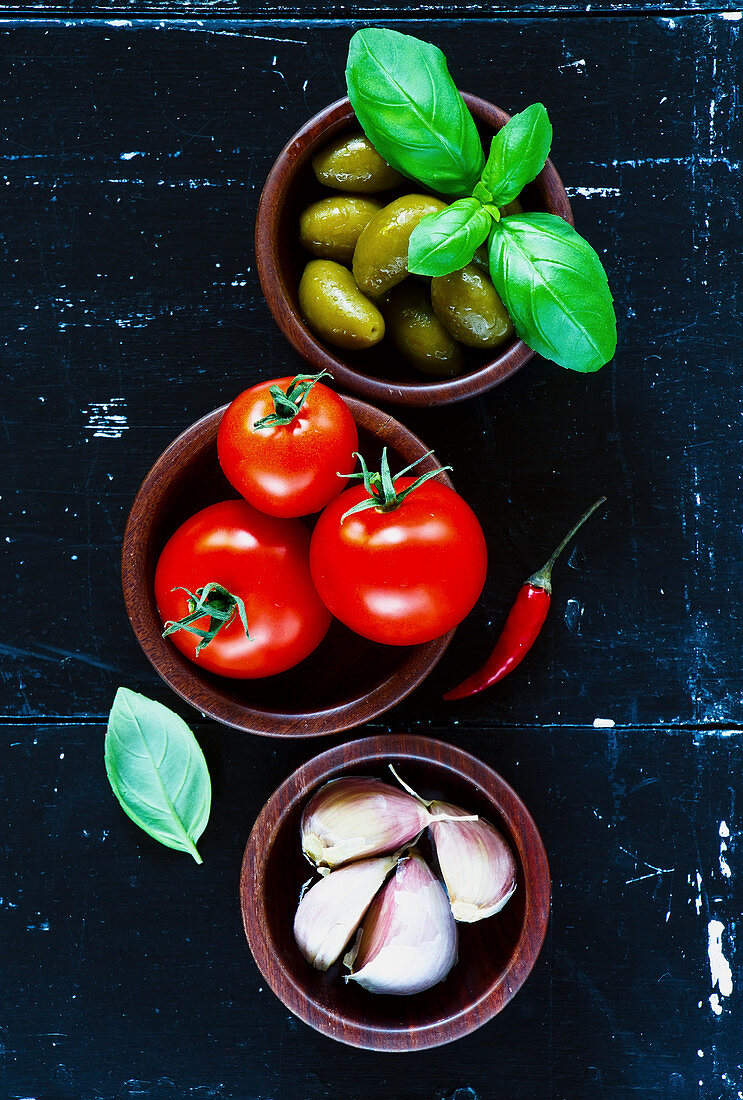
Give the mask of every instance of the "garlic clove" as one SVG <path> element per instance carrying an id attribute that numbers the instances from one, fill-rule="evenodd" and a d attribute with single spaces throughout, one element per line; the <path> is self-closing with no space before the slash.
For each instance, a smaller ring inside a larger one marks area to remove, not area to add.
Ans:
<path id="1" fill-rule="evenodd" d="M 374 897 L 397 862 L 398 856 L 388 856 L 359 861 L 327 874 L 302 895 L 294 920 L 294 937 L 305 959 L 318 970 L 326 970 L 333 964 L 350 941 Z"/>
<path id="2" fill-rule="evenodd" d="M 414 852 L 398 863 L 395 873 L 373 901 L 364 920 L 357 943 L 343 961 L 355 970 L 345 980 L 356 982 L 370 992 L 394 995 L 408 995 L 425 991 L 444 979 L 457 961 L 458 932 L 445 891 L 418 853 Z"/>
<path id="3" fill-rule="evenodd" d="M 311 798 L 304 811 L 301 823 L 302 848 L 307 859 L 316 866 L 335 868 L 349 861 L 397 850 L 417 837 L 432 818 L 426 807 L 409 794 L 376 779 L 359 777 L 347 777 L 328 782 Z"/>
<path id="4" fill-rule="evenodd" d="M 457 921 L 473 923 L 501 911 L 514 892 L 517 884 L 517 871 L 515 859 L 506 841 L 498 830 L 483 818 L 458 822 L 450 819 L 467 818 L 465 811 L 446 803 L 437 801 L 431 804 L 431 812 L 440 819 L 431 823 L 430 829 L 440 868 L 449 896 L 452 913 Z M 443 814 L 450 820 L 440 820 Z"/>

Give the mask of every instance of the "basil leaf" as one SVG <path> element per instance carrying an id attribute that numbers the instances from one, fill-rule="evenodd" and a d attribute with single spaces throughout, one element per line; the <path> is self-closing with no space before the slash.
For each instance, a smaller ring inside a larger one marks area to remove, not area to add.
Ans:
<path id="1" fill-rule="evenodd" d="M 195 845 L 207 825 L 211 803 L 211 785 L 206 763 L 193 733 L 181 718 L 165 706 L 126 688 L 118 688 L 110 714 L 105 739 L 105 767 L 113 792 L 127 815 L 150 836 L 168 847 L 190 853 L 198 864 L 203 861 Z"/>
<path id="2" fill-rule="evenodd" d="M 444 210 L 425 216 L 414 229 L 409 241 L 408 268 L 411 273 L 429 276 L 441 276 L 460 269 L 471 261 L 475 251 L 486 239 L 492 223 L 492 217 L 476 198 L 465 198 L 456 201 Z"/>
<path id="3" fill-rule="evenodd" d="M 459 195 L 471 192 L 481 173 L 485 158 L 474 121 L 449 73 L 443 53 L 433 45 L 396 31 L 380 28 L 367 28 L 356 32 L 350 41 L 346 73 L 348 95 L 357 117 L 367 136 L 382 157 L 401 172 L 442 193 Z"/>
<path id="4" fill-rule="evenodd" d="M 594 372 L 611 359 L 616 347 L 616 320 L 606 274 L 597 253 L 571 226 L 556 215 L 540 213 L 510 215 L 493 226 L 489 244 L 490 276 L 513 321 L 518 335 L 535 351 L 567 368 L 583 372 Z"/>
<path id="5" fill-rule="evenodd" d="M 543 168 L 550 150 L 553 130 L 545 107 L 540 103 L 535 103 L 511 118 L 492 140 L 490 152 L 482 177 L 482 184 L 492 193 L 492 199 L 499 207 L 507 204 L 519 195 L 525 185 L 533 180 Z"/>

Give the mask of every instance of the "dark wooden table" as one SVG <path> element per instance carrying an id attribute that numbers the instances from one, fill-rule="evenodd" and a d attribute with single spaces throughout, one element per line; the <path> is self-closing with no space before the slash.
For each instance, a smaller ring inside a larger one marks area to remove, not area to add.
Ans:
<path id="1" fill-rule="evenodd" d="M 1 22 L 0 230 L 3 260 L 0 502 L 5 623 L 0 642 L 2 691 L 0 1095 L 4 1098 L 214 1100 L 533 1100 L 742 1098 L 740 858 L 743 682 L 741 676 L 741 230 L 741 14 L 704 3 L 666 12 L 649 3 L 474 4 L 451 20 L 427 6 L 253 5 L 262 20 L 240 21 L 238 4 L 195 2 L 184 13 L 226 17 L 201 23 L 152 0 L 149 20 L 75 1 L 16 9 Z M 255 274 L 251 235 L 258 193 L 275 152 L 309 115 L 341 94 L 351 13 L 391 23 L 407 10 L 423 18 L 407 27 L 444 47 L 458 83 L 513 111 L 541 98 L 557 133 L 552 154 L 573 198 L 576 223 L 604 257 L 617 300 L 621 344 L 614 364 L 595 376 L 581 377 L 539 360 L 482 400 L 402 416 L 435 449 L 483 520 L 492 556 L 486 594 L 429 682 L 372 730 L 421 731 L 458 743 L 498 769 L 529 805 L 547 844 L 554 880 L 552 919 L 543 955 L 518 998 L 488 1027 L 450 1047 L 412 1056 L 382 1056 L 341 1047 L 294 1020 L 263 984 L 245 945 L 236 896 L 240 858 L 254 818 L 276 784 L 323 743 L 262 741 L 197 719 L 159 683 L 128 629 L 119 586 L 119 545 L 131 497 L 154 458 L 184 426 L 261 377 L 300 369 L 265 308 Z M 167 702 L 193 723 L 213 772 L 214 800 L 200 867 L 150 841 L 123 816 L 108 787 L 101 758 L 106 715 L 119 683 Z M 479 702 L 445 710 L 440 693 L 484 654 L 521 580 L 540 564 L 572 517 L 603 491 L 611 502 L 558 570 L 552 617 L 532 656 L 515 675 Z"/>

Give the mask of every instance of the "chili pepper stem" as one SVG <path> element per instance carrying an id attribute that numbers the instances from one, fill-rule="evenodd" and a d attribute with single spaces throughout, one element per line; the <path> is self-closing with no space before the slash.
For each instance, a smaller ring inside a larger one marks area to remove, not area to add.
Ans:
<path id="1" fill-rule="evenodd" d="M 551 601 L 551 573 L 556 560 L 587 519 L 605 502 L 606 498 L 602 497 L 585 513 L 568 533 L 542 568 L 528 579 L 521 587 L 493 649 L 484 665 L 456 687 L 447 692 L 443 697 L 447 702 L 469 697 L 478 693 L 504 678 L 520 664 L 535 642 L 547 617 Z"/>
<path id="2" fill-rule="evenodd" d="M 606 501 L 606 497 L 602 495 L 581 517 L 566 535 L 542 568 L 530 576 L 527 583 L 536 588 L 541 588 L 551 595 L 551 578 L 552 570 L 557 559 L 569 543 L 595 511 Z"/>

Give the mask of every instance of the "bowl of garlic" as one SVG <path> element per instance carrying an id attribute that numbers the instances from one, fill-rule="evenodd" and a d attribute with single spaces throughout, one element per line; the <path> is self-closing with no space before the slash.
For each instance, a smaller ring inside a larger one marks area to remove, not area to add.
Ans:
<path id="1" fill-rule="evenodd" d="M 512 788 L 487 765 L 455 746 L 424 737 L 388 735 L 366 738 L 327 750 L 298 769 L 270 797 L 253 827 L 243 858 L 240 886 L 241 911 L 248 943 L 261 973 L 280 1000 L 299 1018 L 322 1033 L 353 1046 L 385 1051 L 412 1051 L 445 1044 L 476 1030 L 503 1009 L 527 978 L 541 949 L 549 917 L 550 879 L 545 850 L 534 821 Z"/>

